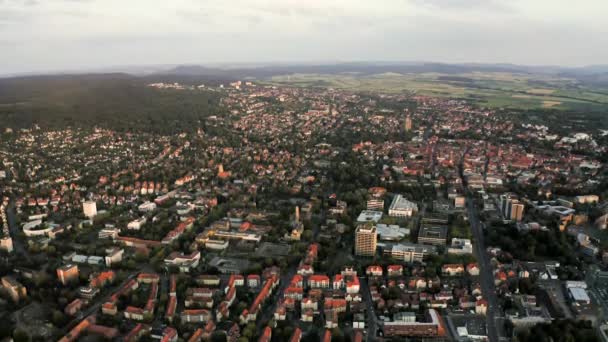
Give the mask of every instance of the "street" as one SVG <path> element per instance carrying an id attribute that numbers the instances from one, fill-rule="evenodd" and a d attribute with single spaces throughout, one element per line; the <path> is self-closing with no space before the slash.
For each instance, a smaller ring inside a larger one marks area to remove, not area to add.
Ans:
<path id="1" fill-rule="evenodd" d="M 367 327 L 367 332 L 366 341 L 372 342 L 376 339 L 376 335 L 378 330 L 378 320 L 374 308 L 374 304 L 372 301 L 368 283 L 366 277 L 360 277 L 360 290 L 362 294 L 363 300 L 365 301 L 367 309 L 367 319 L 366 323 Z"/>
<path id="2" fill-rule="evenodd" d="M 496 324 L 496 311 L 498 302 L 495 290 L 493 273 L 488 254 L 486 253 L 483 233 L 476 208 L 472 196 L 468 196 L 467 201 L 468 214 L 472 232 L 474 239 L 474 249 L 478 262 L 480 270 L 480 282 L 482 289 L 483 296 L 488 302 L 488 306 L 486 315 L 487 319 L 487 329 L 489 341 L 494 342 L 499 341 Z"/>
<path id="3" fill-rule="evenodd" d="M 13 247 L 16 254 L 24 257 L 29 260 L 28 252 L 24 245 L 22 240 L 19 237 L 20 228 L 17 224 L 14 203 L 11 201 L 7 207 L 6 212 L 10 232 L 13 242 Z"/>

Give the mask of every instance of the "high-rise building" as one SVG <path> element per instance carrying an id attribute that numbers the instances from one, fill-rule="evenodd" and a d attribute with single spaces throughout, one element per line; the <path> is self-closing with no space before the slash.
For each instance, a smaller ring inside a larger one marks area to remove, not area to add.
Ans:
<path id="1" fill-rule="evenodd" d="M 56 273 L 57 271 L 57 276 L 59 280 L 63 285 L 67 285 L 69 283 L 78 279 L 79 275 L 79 270 L 77 265 L 69 264 L 68 264 L 61 267 L 57 268 Z"/>
<path id="2" fill-rule="evenodd" d="M 405 123 L 405 131 L 408 132 L 412 130 L 412 120 L 410 115 L 409 114 L 406 116 Z"/>
<path id="3" fill-rule="evenodd" d="M 368 223 L 366 224 L 362 224 L 357 227 L 355 234 L 355 254 L 361 256 L 374 256 L 376 252 L 377 244 L 377 228 L 372 224 Z"/>
<path id="4" fill-rule="evenodd" d="M 6 236 L 0 239 L 0 250 L 3 250 L 9 253 L 11 253 L 13 250 L 13 242 L 11 237 L 10 236 Z"/>
<path id="5" fill-rule="evenodd" d="M 501 212 L 505 219 L 509 220 L 520 221 L 523 219 L 524 209 L 524 204 L 519 201 L 519 200 L 512 198 L 510 194 L 502 194 L 500 198 L 499 204 Z"/>
<path id="6" fill-rule="evenodd" d="M 94 218 L 97 214 L 97 210 L 96 203 L 95 201 L 85 201 L 83 204 L 83 212 L 86 217 L 90 219 Z"/>
<path id="7" fill-rule="evenodd" d="M 517 200 L 512 200 L 511 202 L 510 219 L 516 221 L 522 221 L 523 217 L 524 208 L 524 204 L 521 203 Z"/>
<path id="8" fill-rule="evenodd" d="M 1 278 L 1 283 L 10 296 L 14 302 L 19 302 L 19 300 L 25 298 L 27 295 L 27 289 L 20 283 L 16 279 L 11 276 L 5 276 Z"/>

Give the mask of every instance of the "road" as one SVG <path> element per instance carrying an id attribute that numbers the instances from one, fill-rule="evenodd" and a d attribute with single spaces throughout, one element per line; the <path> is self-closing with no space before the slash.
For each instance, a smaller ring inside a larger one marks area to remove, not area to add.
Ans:
<path id="1" fill-rule="evenodd" d="M 130 280 L 135 278 L 140 271 L 137 271 L 132 273 L 121 283 L 110 288 L 103 290 L 107 293 L 103 296 L 99 297 L 99 296 L 94 299 L 94 303 L 79 313 L 77 317 L 76 317 L 61 329 L 61 335 L 65 335 L 68 332 L 84 318 L 96 313 L 101 307 L 103 303 L 107 302 L 110 298 L 117 290 L 123 286 Z"/>
<path id="2" fill-rule="evenodd" d="M 292 264 L 286 272 L 281 272 L 280 282 L 277 290 L 271 296 L 272 303 L 268 309 L 262 311 L 257 319 L 256 326 L 258 331 L 261 331 L 274 315 L 279 303 L 283 298 L 284 291 L 290 283 L 291 280 L 296 273 L 297 272 L 298 264 Z M 318 241 L 319 229 L 318 225 L 313 225 L 313 237 L 311 243 L 314 243 Z M 322 215 L 320 222 L 324 221 L 325 217 L 326 216 Z"/>
<path id="3" fill-rule="evenodd" d="M 478 210 L 474 202 L 474 196 L 468 189 L 466 177 L 464 175 L 464 160 L 470 148 L 467 146 L 464 151 L 458 165 L 458 171 L 463 185 L 467 192 L 467 208 L 469 221 L 474 239 L 474 252 L 476 256 L 480 270 L 480 283 L 483 296 L 488 302 L 488 306 L 486 316 L 487 333 L 490 342 L 499 342 L 499 337 L 496 320 L 501 318 L 496 315 L 498 307 L 498 300 L 496 294 L 496 289 L 494 283 L 493 269 L 490 260 L 489 256 L 486 251 L 482 225 L 479 219 Z"/>
<path id="4" fill-rule="evenodd" d="M 488 301 L 488 306 L 486 315 L 487 319 L 487 327 L 488 337 L 490 342 L 499 342 L 496 323 L 496 310 L 498 307 L 498 302 L 495 289 L 492 265 L 491 266 L 489 256 L 486 252 L 483 233 L 476 208 L 472 196 L 468 196 L 467 201 L 468 214 L 473 236 L 475 240 L 474 245 L 474 249 L 478 262 L 480 270 L 480 284 L 482 288 L 483 297 Z"/>
<path id="5" fill-rule="evenodd" d="M 13 243 L 13 247 L 16 254 L 24 257 L 28 259 L 30 258 L 29 253 L 24 244 L 22 240 L 19 238 L 20 228 L 17 224 L 14 203 L 10 202 L 6 210 L 7 219 L 9 226 L 10 233 Z"/>
<path id="6" fill-rule="evenodd" d="M 296 273 L 297 269 L 297 266 L 291 266 L 288 271 L 281 274 L 279 286 L 277 290 L 271 295 L 269 299 L 273 302 L 267 310 L 262 310 L 257 320 L 256 325 L 257 331 L 261 331 L 267 325 L 270 320 L 274 315 L 279 303 L 283 297 L 284 290 L 285 290 L 293 277 Z"/>
<path id="7" fill-rule="evenodd" d="M 360 291 L 362 294 L 363 300 L 365 301 L 367 309 L 367 319 L 366 323 L 367 327 L 367 332 L 366 341 L 371 342 L 376 341 L 376 336 L 378 329 L 378 319 L 375 312 L 367 280 L 365 277 L 360 277 Z"/>

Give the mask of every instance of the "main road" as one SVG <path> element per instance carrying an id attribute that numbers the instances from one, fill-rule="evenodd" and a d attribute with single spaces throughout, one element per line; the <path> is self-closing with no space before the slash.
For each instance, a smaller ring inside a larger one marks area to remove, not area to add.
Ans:
<path id="1" fill-rule="evenodd" d="M 480 270 L 480 284 L 482 288 L 483 297 L 488 301 L 488 306 L 486 315 L 487 321 L 487 331 L 490 342 L 499 342 L 496 323 L 496 311 L 498 307 L 498 302 L 495 290 L 493 271 L 485 246 L 483 233 L 477 210 L 472 196 L 469 195 L 467 199 L 467 206 L 469 219 L 473 236 L 475 240 L 474 242 L 475 252 Z"/>
<path id="2" fill-rule="evenodd" d="M 499 342 L 499 336 L 496 321 L 497 317 L 496 314 L 498 307 L 498 300 L 496 294 L 496 289 L 494 283 L 493 269 L 485 245 L 482 225 L 479 219 L 478 210 L 475 203 L 473 194 L 468 188 L 467 180 L 464 174 L 464 159 L 470 148 L 466 147 L 458 164 L 458 171 L 461 178 L 463 186 L 467 189 L 467 208 L 469 221 L 474 239 L 474 250 L 478 263 L 480 271 L 480 283 L 483 296 L 488 302 L 486 317 L 487 334 L 490 342 Z"/>
<path id="3" fill-rule="evenodd" d="M 6 208 L 6 214 L 10 233 L 13 243 L 13 247 L 16 254 L 29 260 L 30 256 L 29 252 L 22 240 L 20 234 L 21 227 L 18 226 L 17 221 L 14 202 L 11 201 Z"/>

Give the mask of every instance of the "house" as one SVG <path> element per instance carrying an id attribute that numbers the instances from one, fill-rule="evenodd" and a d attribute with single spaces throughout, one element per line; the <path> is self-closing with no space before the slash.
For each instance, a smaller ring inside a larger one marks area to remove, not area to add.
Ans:
<path id="1" fill-rule="evenodd" d="M 302 330 L 298 327 L 296 327 L 291 337 L 290 336 L 289 342 L 300 342 L 300 341 L 302 337 Z"/>
<path id="2" fill-rule="evenodd" d="M 332 288 L 336 290 L 344 288 L 345 284 L 344 281 L 344 277 L 340 274 L 336 274 L 334 277 L 332 285 Z"/>
<path id="3" fill-rule="evenodd" d="M 284 290 L 284 297 L 287 298 L 291 298 L 297 300 L 301 300 L 303 296 L 304 290 L 302 287 L 296 287 L 290 286 Z"/>
<path id="4" fill-rule="evenodd" d="M 381 266 L 373 265 L 369 266 L 368 266 L 366 270 L 366 274 L 369 276 L 382 276 L 383 274 L 383 270 Z"/>
<path id="5" fill-rule="evenodd" d="M 96 288 L 101 288 L 107 285 L 108 284 L 113 283 L 116 277 L 115 272 L 113 271 L 104 271 L 95 276 L 91 278 L 90 282 L 90 286 Z"/>
<path id="6" fill-rule="evenodd" d="M 311 309 L 305 309 L 307 310 L 303 310 L 301 316 L 301 321 L 306 322 L 312 322 L 314 318 L 314 311 Z"/>
<path id="7" fill-rule="evenodd" d="M 252 274 L 247 276 L 247 286 L 251 288 L 255 288 L 259 286 L 260 286 L 261 281 L 259 275 Z"/>
<path id="8" fill-rule="evenodd" d="M 77 298 L 78 299 L 75 299 L 66 306 L 64 310 L 65 314 L 71 316 L 75 316 L 81 309 L 83 305 L 83 304 L 82 300 Z"/>
<path id="9" fill-rule="evenodd" d="M 475 308 L 476 304 L 476 300 L 475 297 L 471 296 L 464 296 L 459 299 L 459 307 L 464 310 L 472 309 Z"/>
<path id="10" fill-rule="evenodd" d="M 332 335 L 330 330 L 328 329 L 326 329 L 322 339 L 323 342 L 331 342 L 332 338 Z"/>
<path id="11" fill-rule="evenodd" d="M 165 314 L 165 318 L 170 322 L 172 322 L 176 311 L 177 305 L 177 297 L 175 296 L 169 296 L 169 298 L 166 309 Z"/>
<path id="12" fill-rule="evenodd" d="M 277 321 L 284 321 L 286 318 L 286 307 L 283 305 L 279 305 L 275 311 L 274 314 L 274 319 Z"/>
<path id="13" fill-rule="evenodd" d="M 301 275 L 297 274 L 293 276 L 290 282 L 290 286 L 299 287 L 303 287 L 303 278 Z"/>
<path id="14" fill-rule="evenodd" d="M 496 286 L 508 280 L 506 279 L 508 278 L 506 272 L 502 271 L 497 271 L 495 274 L 495 284 Z"/>
<path id="15" fill-rule="evenodd" d="M 362 297 L 360 293 L 347 293 L 346 297 L 345 295 L 345 300 L 348 302 L 360 302 L 362 301 Z"/>
<path id="16" fill-rule="evenodd" d="M 221 278 L 219 276 L 215 275 L 201 275 L 196 277 L 196 282 L 201 285 L 208 286 L 219 286 L 221 282 Z"/>
<path id="17" fill-rule="evenodd" d="M 157 285 L 160 280 L 160 276 L 158 274 L 152 273 L 140 273 L 137 277 L 137 282 L 142 283 L 148 284 L 157 283 Z"/>
<path id="18" fill-rule="evenodd" d="M 445 290 L 443 290 L 436 294 L 435 295 L 435 299 L 438 300 L 444 301 L 448 301 L 453 299 L 453 295 L 451 291 Z"/>
<path id="19" fill-rule="evenodd" d="M 204 332 L 202 328 L 197 328 L 188 340 L 188 342 L 200 342 L 203 340 L 203 336 Z M 208 323 L 212 323 L 214 322 L 210 322 Z"/>
<path id="20" fill-rule="evenodd" d="M 463 275 L 465 270 L 464 266 L 461 264 L 446 264 L 442 266 L 442 273 L 449 276 L 456 276 Z"/>
<path id="21" fill-rule="evenodd" d="M 488 304 L 487 300 L 483 299 L 481 299 L 477 301 L 475 305 L 475 310 L 476 314 L 482 315 L 486 315 Z"/>
<path id="22" fill-rule="evenodd" d="M 205 322 L 209 321 L 212 317 L 210 311 L 203 309 L 195 309 L 191 310 L 186 310 L 182 311 L 181 316 L 180 314 L 181 322 L 192 323 L 198 323 Z"/>
<path id="23" fill-rule="evenodd" d="M 312 266 L 307 264 L 303 264 L 298 267 L 297 272 L 298 275 L 306 276 L 314 274 L 314 271 Z"/>
<path id="24" fill-rule="evenodd" d="M 225 289 L 225 292 L 227 292 L 229 287 L 235 286 L 237 287 L 244 286 L 245 282 L 243 275 L 238 274 L 234 274 L 230 276 L 228 283 L 228 288 Z"/>
<path id="25" fill-rule="evenodd" d="M 351 276 L 351 280 L 347 281 L 346 286 L 346 290 L 348 294 L 354 294 L 359 292 L 360 288 L 360 282 L 358 277 L 357 276 L 353 276 L 352 278 Z"/>
<path id="26" fill-rule="evenodd" d="M 330 280 L 328 276 L 324 275 L 310 275 L 308 279 L 308 286 L 311 288 L 329 288 L 330 284 Z"/>
<path id="27" fill-rule="evenodd" d="M 387 272 L 389 277 L 395 277 L 402 276 L 403 274 L 403 266 L 401 265 L 389 265 L 387 268 Z"/>
<path id="28" fill-rule="evenodd" d="M 118 310 L 116 304 L 113 302 L 107 302 L 103 304 L 102 305 L 102 313 L 106 315 L 110 315 L 113 316 L 117 314 Z"/>
<path id="29" fill-rule="evenodd" d="M 408 287 L 412 289 L 422 289 L 426 288 L 428 284 L 426 280 L 426 279 L 419 277 L 411 279 L 410 280 L 408 284 Z"/>
<path id="30" fill-rule="evenodd" d="M 272 333 L 272 329 L 268 326 L 266 326 L 263 331 L 262 334 L 259 339 L 258 342 L 269 342 L 271 341 Z"/>
<path id="31" fill-rule="evenodd" d="M 133 342 L 137 341 L 142 337 L 145 335 L 149 334 L 151 328 L 149 325 L 145 325 L 141 323 L 138 323 L 123 339 L 124 342 Z"/>
<path id="32" fill-rule="evenodd" d="M 308 297 L 301 299 L 301 310 L 304 311 L 310 309 L 311 309 L 316 312 L 318 311 L 318 302 L 316 299 Z"/>
<path id="33" fill-rule="evenodd" d="M 124 312 L 124 317 L 127 319 L 138 321 L 143 321 L 144 319 L 144 310 L 140 308 L 132 306 L 127 306 L 127 307 Z"/>
<path id="34" fill-rule="evenodd" d="M 480 272 L 480 271 L 479 267 L 477 263 L 471 263 L 467 265 L 466 269 L 470 276 L 478 276 Z"/>

